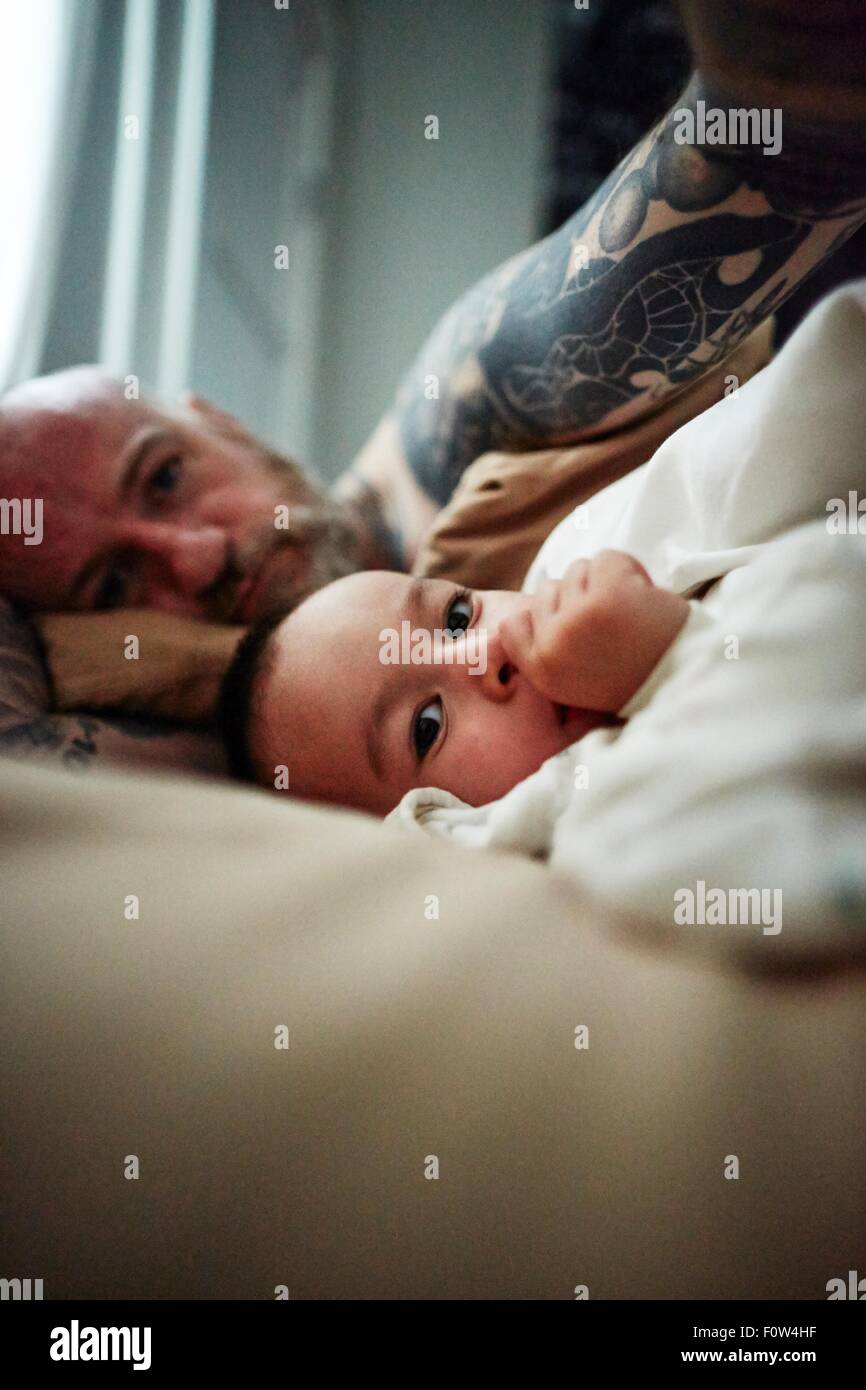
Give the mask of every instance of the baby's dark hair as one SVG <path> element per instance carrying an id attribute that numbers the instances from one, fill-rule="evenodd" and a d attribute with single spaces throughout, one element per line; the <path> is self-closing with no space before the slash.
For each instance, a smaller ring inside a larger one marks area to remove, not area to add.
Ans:
<path id="1" fill-rule="evenodd" d="M 260 778 L 252 748 L 252 726 L 256 713 L 254 706 L 261 681 L 269 663 L 271 638 L 287 614 L 279 614 L 264 619 L 250 628 L 240 642 L 222 681 L 218 703 L 217 722 L 225 747 L 230 775 L 243 781 L 258 783 Z"/>

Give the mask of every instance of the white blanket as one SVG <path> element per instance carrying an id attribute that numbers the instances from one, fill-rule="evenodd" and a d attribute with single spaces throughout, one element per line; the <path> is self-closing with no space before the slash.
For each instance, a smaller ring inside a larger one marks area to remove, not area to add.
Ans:
<path id="1" fill-rule="evenodd" d="M 657 582 L 686 592 L 706 578 L 727 575 L 700 604 L 693 602 L 690 621 L 623 714 L 629 718 L 623 729 L 594 731 L 495 802 L 476 809 L 435 788 L 409 792 L 390 819 L 472 846 L 515 850 L 548 860 L 614 909 L 645 922 L 649 930 L 702 939 L 734 933 L 739 950 L 786 952 L 863 943 L 866 877 L 866 538 L 857 532 L 857 502 L 866 492 L 866 294 L 863 285 L 839 292 L 815 311 L 765 373 L 673 436 L 642 469 L 608 489 L 553 532 L 526 580 L 530 590 L 543 574 L 559 575 L 575 557 L 612 545 L 640 556 Z M 837 498 L 848 505 L 855 492 L 846 533 L 837 532 Z"/>

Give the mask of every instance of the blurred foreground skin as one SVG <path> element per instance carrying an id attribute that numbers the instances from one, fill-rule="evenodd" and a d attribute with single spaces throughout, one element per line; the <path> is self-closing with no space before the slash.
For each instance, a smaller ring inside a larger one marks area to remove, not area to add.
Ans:
<path id="1" fill-rule="evenodd" d="M 560 581 L 546 583 L 536 596 L 502 591 L 464 591 L 443 580 L 413 581 L 402 575 L 372 572 L 350 576 L 321 590 L 281 623 L 270 639 L 253 690 L 249 737 L 262 781 L 273 786 L 275 767 L 289 767 L 291 795 L 343 804 L 384 815 L 414 786 L 436 785 L 477 806 L 495 799 L 597 725 L 609 722 L 643 682 L 688 617 L 688 603 L 680 596 L 655 587 L 639 562 L 619 552 L 603 551 L 591 561 L 579 560 Z M 383 662 L 387 636 L 408 621 L 414 631 L 453 633 L 453 663 Z M 484 652 L 484 663 L 472 663 L 472 646 Z"/>

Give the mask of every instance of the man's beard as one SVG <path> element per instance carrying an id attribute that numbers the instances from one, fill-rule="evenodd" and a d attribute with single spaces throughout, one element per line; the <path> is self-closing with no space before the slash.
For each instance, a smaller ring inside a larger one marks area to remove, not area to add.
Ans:
<path id="1" fill-rule="evenodd" d="M 207 596 L 208 614 L 214 621 L 241 621 L 236 612 L 240 589 L 248 575 L 254 579 L 270 563 L 290 551 L 295 552 L 297 562 L 283 581 L 256 597 L 256 605 L 252 620 L 258 621 L 290 612 L 309 595 L 331 582 L 361 569 L 361 548 L 357 532 L 348 519 L 344 508 L 317 488 L 291 460 L 262 449 L 261 456 L 269 470 L 291 484 L 290 495 L 300 490 L 304 500 L 285 504 L 289 522 L 285 528 L 277 527 L 274 521 L 265 522 L 255 536 L 245 544 L 243 552 L 231 554 L 223 572 Z"/>
<path id="2" fill-rule="evenodd" d="M 271 536 L 268 559 L 288 547 L 299 551 L 302 568 L 297 577 L 289 580 L 275 592 L 261 596 L 256 612 L 256 620 L 287 613 L 311 594 L 331 582 L 361 569 L 361 552 L 357 535 L 345 518 L 342 508 L 328 498 L 322 498 L 311 506 L 289 507 L 289 529 L 275 531 L 276 543 Z"/>

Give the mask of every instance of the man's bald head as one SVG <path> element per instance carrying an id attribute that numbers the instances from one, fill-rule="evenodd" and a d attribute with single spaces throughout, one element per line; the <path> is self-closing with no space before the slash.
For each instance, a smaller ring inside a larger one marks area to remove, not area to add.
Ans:
<path id="1" fill-rule="evenodd" d="M 80 366 L 24 382 L 9 389 L 0 398 L 0 476 L 6 491 L 11 483 L 39 483 L 49 462 L 60 468 L 74 457 L 76 448 L 91 441 L 94 433 L 108 430 L 111 413 L 115 415 L 125 402 L 122 384 L 98 367 Z"/>

